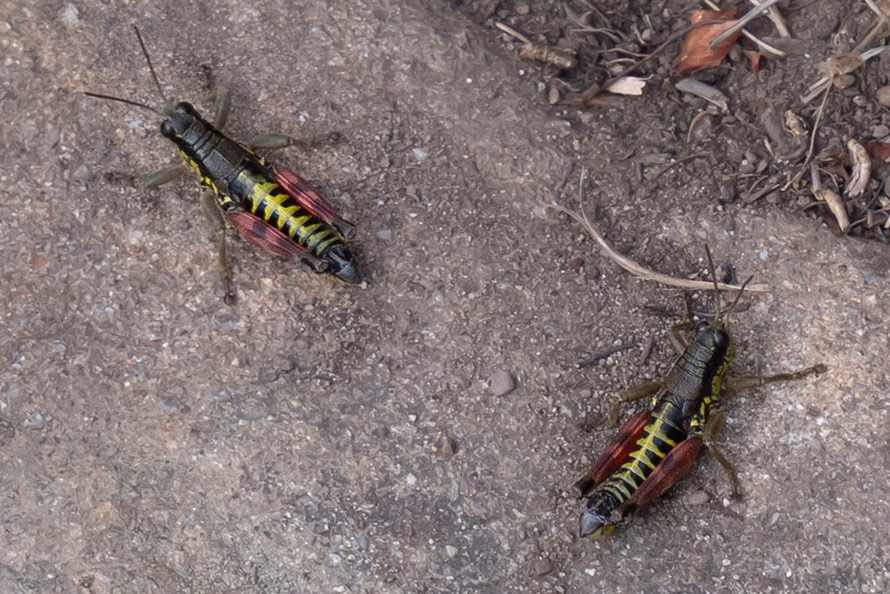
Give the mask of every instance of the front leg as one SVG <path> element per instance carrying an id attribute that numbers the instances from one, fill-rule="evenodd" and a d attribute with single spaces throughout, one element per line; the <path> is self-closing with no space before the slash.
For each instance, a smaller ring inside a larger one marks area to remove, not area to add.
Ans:
<path id="1" fill-rule="evenodd" d="M 271 150 L 284 148 L 294 146 L 305 152 L 309 152 L 324 144 L 333 144 L 339 137 L 339 133 L 333 133 L 327 137 L 307 140 L 300 139 L 286 135 L 276 134 L 272 134 L 260 135 L 254 138 L 248 143 L 248 147 L 252 150 Z"/>
<path id="2" fill-rule="evenodd" d="M 153 189 L 176 180 L 183 176 L 191 170 L 186 164 L 180 162 L 165 168 L 153 174 L 140 178 L 135 179 L 134 184 L 141 189 Z"/>

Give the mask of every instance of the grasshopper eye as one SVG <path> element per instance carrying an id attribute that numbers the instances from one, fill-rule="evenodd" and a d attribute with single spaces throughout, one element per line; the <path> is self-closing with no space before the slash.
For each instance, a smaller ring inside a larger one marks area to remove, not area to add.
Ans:
<path id="1" fill-rule="evenodd" d="M 167 138 L 173 138 L 176 133 L 173 125 L 171 121 L 166 119 L 161 122 L 160 131 L 163 136 Z"/>
<path id="2" fill-rule="evenodd" d="M 191 115 L 196 115 L 197 113 L 194 107 L 188 102 L 181 102 L 176 105 L 176 110 Z"/>

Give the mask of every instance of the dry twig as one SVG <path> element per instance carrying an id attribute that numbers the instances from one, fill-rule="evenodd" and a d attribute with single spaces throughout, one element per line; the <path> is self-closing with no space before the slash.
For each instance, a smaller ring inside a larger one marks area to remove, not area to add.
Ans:
<path id="1" fill-rule="evenodd" d="M 782 58 L 787 57 L 787 53 L 765 42 L 744 29 L 740 32 L 747 38 L 758 46 L 762 50 L 766 53 L 775 57 Z M 714 10 L 720 10 L 719 6 L 715 3 L 709 0 L 704 0 L 705 4 Z"/>
<path id="2" fill-rule="evenodd" d="M 773 23 L 780 37 L 786 38 L 790 38 L 791 36 L 786 23 L 775 5 L 769 7 L 767 16 Z M 763 0 L 749 0 L 750 3 L 756 6 L 760 4 Z"/>
<path id="3" fill-rule="evenodd" d="M 529 61 L 548 63 L 564 70 L 571 70 L 577 63 L 576 57 L 572 51 L 545 45 L 536 44 L 530 41 L 527 37 L 505 24 L 497 21 L 494 26 L 511 36 L 523 42 L 523 46 L 520 50 L 520 58 Z"/>
<path id="4" fill-rule="evenodd" d="M 748 23 L 763 12 L 775 4 L 779 0 L 765 0 L 758 4 L 742 17 L 733 25 L 714 38 L 710 43 L 710 48 L 713 49 L 734 35 Z"/>
<path id="5" fill-rule="evenodd" d="M 813 162 L 810 167 L 811 177 L 811 189 L 814 196 L 817 200 L 825 203 L 835 218 L 842 233 L 846 233 L 850 227 L 850 222 L 842 198 L 836 193 L 829 189 L 822 187 L 820 179 L 817 165 Z"/>
<path id="6" fill-rule="evenodd" d="M 832 87 L 829 83 L 824 89 L 824 93 L 822 101 L 817 111 L 810 138 L 809 147 L 800 171 L 787 183 L 782 188 L 783 192 L 793 185 L 796 186 L 797 182 L 804 176 L 809 162 L 813 155 L 815 144 L 815 139 L 818 128 L 824 109 L 828 95 Z"/>
<path id="7" fill-rule="evenodd" d="M 586 176 L 586 167 L 581 172 L 579 183 L 579 213 L 554 203 L 541 205 L 546 208 L 550 208 L 564 213 L 582 225 L 600 246 L 603 252 L 618 265 L 639 278 L 653 281 L 670 286 L 695 290 L 709 290 L 715 285 L 711 282 L 686 280 L 658 273 L 642 266 L 615 251 L 601 235 L 587 216 L 583 206 L 584 200 L 584 180 Z M 750 285 L 746 286 L 747 291 L 760 293 L 769 292 L 770 288 L 766 285 L 760 284 Z M 742 286 L 718 283 L 716 288 L 727 291 L 740 291 Z"/>

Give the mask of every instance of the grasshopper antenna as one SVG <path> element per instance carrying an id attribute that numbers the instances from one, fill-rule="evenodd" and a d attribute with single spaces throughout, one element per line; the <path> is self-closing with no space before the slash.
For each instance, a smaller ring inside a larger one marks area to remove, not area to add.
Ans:
<path id="1" fill-rule="evenodd" d="M 89 92 L 84 91 L 84 94 L 88 96 L 100 99 L 111 100 L 146 109 L 151 111 L 163 117 L 163 113 L 151 106 L 131 100 L 114 96 Z"/>
<path id="2" fill-rule="evenodd" d="M 729 315 L 733 312 L 737 303 L 738 303 L 743 292 L 748 283 L 754 278 L 753 275 L 747 278 L 740 287 L 739 291 L 731 305 L 726 315 L 727 320 Z"/>
<path id="3" fill-rule="evenodd" d="M 714 292 L 715 300 L 715 321 L 720 321 L 720 299 L 718 282 L 716 276 L 716 270 L 708 244 L 705 244 L 706 253 L 708 262 L 709 270 L 714 286 L 715 294 Z"/>
<path id="4" fill-rule="evenodd" d="M 161 85 L 153 67 L 149 54 L 147 50 L 140 32 L 137 26 L 133 25 L 134 30 L 138 39 L 142 52 L 145 58 L 157 88 L 166 105 L 168 101 L 162 89 L 162 85 Z"/>

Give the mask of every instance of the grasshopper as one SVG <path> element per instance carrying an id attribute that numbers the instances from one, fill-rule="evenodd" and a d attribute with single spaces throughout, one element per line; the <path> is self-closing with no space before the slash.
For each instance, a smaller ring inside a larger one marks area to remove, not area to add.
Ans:
<path id="1" fill-rule="evenodd" d="M 827 371 L 822 364 L 792 372 L 768 376 L 728 376 L 728 369 L 734 357 L 734 347 L 725 318 L 721 321 L 718 292 L 714 320 L 695 323 L 687 300 L 687 321 L 672 327 L 670 331 L 671 343 L 679 355 L 664 380 L 647 382 L 629 390 L 613 409 L 610 421 L 616 423 L 623 403 L 651 396 L 651 406 L 633 415 L 624 423 L 587 474 L 574 484 L 577 496 L 587 498 L 578 524 L 581 537 L 599 538 L 611 532 L 634 512 L 662 494 L 688 473 L 705 445 L 727 473 L 735 498 L 740 494 L 736 472 L 714 442 L 725 418 L 719 404 L 723 388 L 733 392 L 779 382 L 792 381 Z M 710 271 L 717 291 L 716 277 L 710 251 L 706 250 Z M 744 284 L 730 307 L 727 317 L 733 310 L 750 278 Z M 682 333 L 695 330 L 695 338 L 686 345 Z"/>
<path id="2" fill-rule="evenodd" d="M 356 237 L 355 226 L 342 218 L 326 200 L 304 179 L 282 166 L 268 163 L 253 151 L 260 149 L 271 149 L 306 143 L 284 135 L 264 135 L 243 146 L 222 133 L 228 114 L 228 93 L 218 93 L 213 124 L 201 116 L 190 103 L 183 102 L 159 109 L 133 100 L 98 93 L 86 92 L 91 97 L 119 102 L 151 111 L 161 116 L 160 133 L 175 145 L 184 162 L 143 178 L 138 185 L 144 188 L 154 188 L 177 179 L 189 171 L 195 171 L 202 187 L 201 202 L 216 236 L 220 275 L 225 292 L 225 303 L 232 304 L 235 300 L 225 243 L 225 228 L 220 210 L 245 240 L 276 256 L 304 261 L 314 272 L 345 283 L 365 286 L 346 241 Z M 134 26 L 138 41 L 160 95 L 167 101 L 138 28 Z"/>

